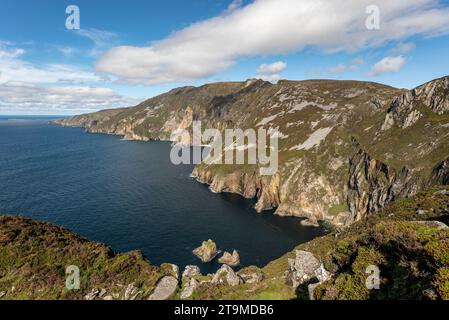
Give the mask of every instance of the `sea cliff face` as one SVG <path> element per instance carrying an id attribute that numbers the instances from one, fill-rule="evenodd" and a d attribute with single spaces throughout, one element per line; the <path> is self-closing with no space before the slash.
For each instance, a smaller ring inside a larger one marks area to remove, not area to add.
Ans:
<path id="1" fill-rule="evenodd" d="M 129 140 L 163 140 L 192 145 L 192 136 L 174 140 L 173 133 L 182 130 L 191 130 L 193 121 L 201 121 L 202 129 L 277 129 L 279 133 L 279 171 L 271 177 L 260 176 L 258 165 L 198 165 L 192 174 L 200 182 L 209 184 L 213 192 L 234 192 L 248 198 L 257 198 L 256 210 L 261 211 L 275 209 L 277 215 L 304 217 L 315 220 L 325 220 L 341 228 L 377 211 L 395 199 L 412 196 L 430 185 L 447 182 L 449 149 L 449 77 L 432 81 L 412 90 L 401 90 L 370 82 L 319 80 L 303 81 L 281 81 L 276 85 L 260 80 L 250 80 L 243 82 L 215 83 L 196 88 L 190 87 L 179 88 L 130 108 L 103 111 L 56 122 L 62 125 L 84 127 L 88 132 L 120 135 Z"/>

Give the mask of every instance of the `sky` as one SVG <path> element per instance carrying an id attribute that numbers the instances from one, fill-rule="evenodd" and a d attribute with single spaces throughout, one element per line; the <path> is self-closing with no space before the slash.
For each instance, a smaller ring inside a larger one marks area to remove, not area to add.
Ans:
<path id="1" fill-rule="evenodd" d="M 374 81 L 400 88 L 410 89 L 433 79 L 449 75 L 449 0 L 167 0 L 163 1 L 131 0 L 124 1 L 88 0 L 0 0 L 0 115 L 73 115 L 111 108 L 133 106 L 144 100 L 179 86 L 199 86 L 206 83 L 222 81 L 244 81 L 251 78 L 260 78 L 274 83 L 279 80 L 332 79 Z M 75 28 L 73 11 L 66 8 L 73 5 L 79 9 L 79 29 Z"/>

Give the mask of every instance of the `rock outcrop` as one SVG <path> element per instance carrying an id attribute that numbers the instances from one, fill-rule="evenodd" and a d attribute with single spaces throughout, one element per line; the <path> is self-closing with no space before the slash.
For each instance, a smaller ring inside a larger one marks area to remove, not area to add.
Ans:
<path id="1" fill-rule="evenodd" d="M 243 283 L 243 281 L 232 269 L 232 268 L 227 265 L 222 265 L 222 266 L 215 274 L 211 282 L 213 284 L 224 284 L 228 285 L 232 287 L 237 286 Z"/>
<path id="2" fill-rule="evenodd" d="M 418 190 L 419 186 L 416 176 L 414 176 L 412 170 L 407 167 L 405 167 L 398 171 L 382 162 L 378 160 L 374 159 L 361 148 L 357 141 L 353 138 L 353 145 L 355 152 L 354 156 L 350 159 L 350 173 L 348 199 L 351 214 L 348 218 L 346 225 L 359 220 L 368 214 L 373 213 L 395 200 L 395 199 L 409 197 L 415 195 Z"/>
<path id="3" fill-rule="evenodd" d="M 305 251 L 297 250 L 295 259 L 289 259 L 288 262 L 289 268 L 287 277 L 287 281 L 291 282 L 293 288 L 297 289 L 300 286 L 306 284 L 308 288 L 310 299 L 313 299 L 313 290 L 320 284 L 330 279 L 332 274 L 325 270 L 323 263 L 316 257 L 312 253 Z"/>
<path id="4" fill-rule="evenodd" d="M 201 275 L 201 272 L 198 266 L 193 265 L 189 265 L 187 266 L 186 266 L 184 271 L 183 272 L 182 277 L 185 278 L 190 278 Z"/>
<path id="5" fill-rule="evenodd" d="M 225 251 L 222 257 L 220 257 L 218 261 L 222 264 L 225 264 L 232 267 L 238 266 L 240 263 L 240 258 L 239 253 L 235 250 L 233 250 L 232 254 L 228 252 Z"/>
<path id="6" fill-rule="evenodd" d="M 218 254 L 217 247 L 214 241 L 213 241 L 209 239 L 209 240 L 203 242 L 201 246 L 193 250 L 193 253 L 199 258 L 200 258 L 203 263 L 207 263 L 213 260 Z"/>
<path id="7" fill-rule="evenodd" d="M 155 289 L 151 295 L 149 296 L 148 300 L 166 300 L 169 298 L 177 291 L 178 287 L 178 280 L 175 278 L 171 276 L 164 276 L 158 283 Z"/>

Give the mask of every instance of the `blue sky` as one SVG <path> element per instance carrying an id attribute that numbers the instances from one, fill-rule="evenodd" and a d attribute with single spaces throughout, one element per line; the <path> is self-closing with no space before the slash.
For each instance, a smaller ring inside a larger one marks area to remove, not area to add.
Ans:
<path id="1" fill-rule="evenodd" d="M 178 86 L 195 85 L 218 81 L 242 81 L 249 78 L 259 77 L 274 82 L 281 78 L 298 80 L 314 78 L 349 79 L 382 82 L 396 87 L 411 88 L 430 80 L 449 74 L 449 1 L 428 0 L 386 1 L 347 0 L 342 2 L 330 0 L 190 0 L 146 1 L 142 0 L 110 1 L 1 0 L 0 5 L 0 114 L 75 114 L 113 107 L 128 106 Z M 80 30 L 66 30 L 66 6 L 74 4 L 80 8 Z M 365 24 L 370 15 L 364 10 L 374 3 L 379 9 L 379 29 L 369 30 Z"/>

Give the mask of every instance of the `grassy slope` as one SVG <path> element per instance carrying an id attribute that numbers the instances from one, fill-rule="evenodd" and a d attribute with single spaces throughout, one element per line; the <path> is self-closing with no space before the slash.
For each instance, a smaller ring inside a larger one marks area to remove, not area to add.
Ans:
<path id="1" fill-rule="evenodd" d="M 81 299 L 93 289 L 105 289 L 107 294 L 121 299 L 128 285 L 133 284 L 140 292 L 138 298 L 143 298 L 150 294 L 158 280 L 164 275 L 163 269 L 152 265 L 144 259 L 141 253 L 137 251 L 121 254 L 116 254 L 108 247 L 102 244 L 94 243 L 72 233 L 66 229 L 45 223 L 37 222 L 20 217 L 0 216 L 0 292 L 6 293 L 2 299 Z M 80 290 L 68 291 L 65 287 L 65 268 L 70 265 L 76 265 L 81 269 Z"/>
<path id="2" fill-rule="evenodd" d="M 321 258 L 327 270 L 331 271 L 337 275 L 330 281 L 321 285 L 315 292 L 317 299 L 424 299 L 423 290 L 432 289 L 438 298 L 449 299 L 449 229 L 439 231 L 435 228 L 416 224 L 416 220 L 437 220 L 449 222 L 449 185 L 432 189 L 412 199 L 400 200 L 387 207 L 381 212 L 353 225 L 342 233 L 333 233 L 301 245 L 297 249 L 309 251 Z M 288 258 L 294 258 L 294 250 L 279 259 L 273 261 L 260 270 L 264 275 L 264 280 L 258 284 L 252 285 L 245 284 L 237 287 L 204 287 L 202 291 L 196 294 L 194 298 L 233 299 L 293 299 L 306 297 L 306 293 L 301 290 L 294 292 L 286 282 L 285 273 L 288 267 Z M 381 290 L 370 291 L 366 289 L 365 282 L 367 276 L 365 272 L 367 267 L 372 264 L 379 266 L 381 273 Z M 426 210 L 424 215 L 416 215 L 417 209 Z M 239 273 L 249 272 L 246 268 Z M 448 194 L 439 193 L 445 189 Z"/>

